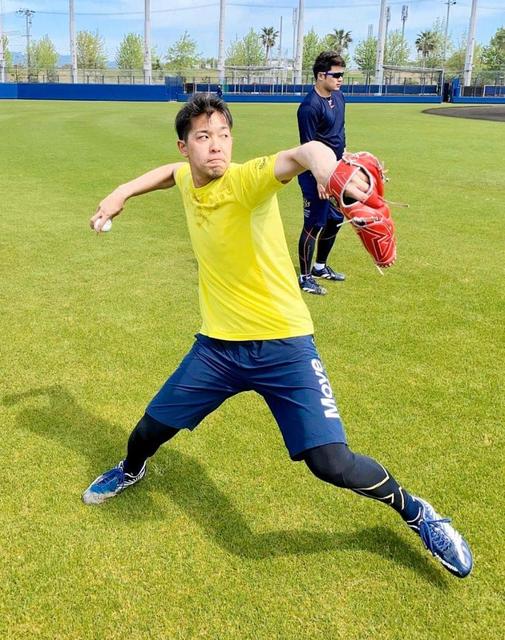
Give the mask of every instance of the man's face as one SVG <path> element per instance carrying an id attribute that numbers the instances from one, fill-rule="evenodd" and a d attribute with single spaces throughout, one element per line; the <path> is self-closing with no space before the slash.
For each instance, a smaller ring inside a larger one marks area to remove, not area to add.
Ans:
<path id="1" fill-rule="evenodd" d="M 328 72 L 322 72 L 318 73 L 317 83 L 325 92 L 338 91 L 343 83 L 343 76 L 345 69 L 339 66 L 332 66 Z M 341 77 L 335 77 L 330 74 L 342 74 Z"/>
<path id="2" fill-rule="evenodd" d="M 232 138 L 229 125 L 224 115 L 218 112 L 214 112 L 209 116 L 203 114 L 192 119 L 187 141 L 178 140 L 178 146 L 182 155 L 188 158 L 192 174 L 194 185 L 200 187 L 221 176 L 225 173 L 231 161 L 232 147 Z"/>

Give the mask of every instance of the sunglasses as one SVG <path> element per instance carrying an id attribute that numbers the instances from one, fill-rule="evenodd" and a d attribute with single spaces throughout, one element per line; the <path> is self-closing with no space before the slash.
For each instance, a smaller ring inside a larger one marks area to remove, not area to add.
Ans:
<path id="1" fill-rule="evenodd" d="M 325 72 L 324 74 L 325 76 L 329 76 L 337 79 L 345 77 L 344 76 L 344 72 Z"/>

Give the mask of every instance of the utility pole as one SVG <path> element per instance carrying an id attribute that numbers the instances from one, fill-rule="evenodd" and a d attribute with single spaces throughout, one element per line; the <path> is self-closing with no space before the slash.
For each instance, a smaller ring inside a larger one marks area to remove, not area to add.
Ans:
<path id="1" fill-rule="evenodd" d="M 383 74 L 384 51 L 385 47 L 385 34 L 386 12 L 386 0 L 381 0 L 379 27 L 378 38 L 375 74 L 375 81 L 379 86 L 379 94 L 382 94 Z"/>
<path id="2" fill-rule="evenodd" d="M 225 59 L 224 40 L 225 22 L 226 4 L 226 0 L 220 0 L 219 34 L 218 51 L 218 66 L 217 64 L 218 71 L 219 83 L 223 86 L 225 79 Z"/>
<path id="3" fill-rule="evenodd" d="M 0 83 L 5 83 L 5 55 L 4 51 L 3 28 L 3 0 L 0 0 Z"/>
<path id="4" fill-rule="evenodd" d="M 473 58 L 475 42 L 476 13 L 477 11 L 477 0 L 472 0 L 472 4 L 467 43 L 464 72 L 464 79 L 463 86 L 469 86 L 471 83 L 473 64 Z"/>
<path id="5" fill-rule="evenodd" d="M 444 44 L 443 55 L 443 63 L 445 64 L 446 60 L 446 56 L 448 41 L 448 32 L 449 22 L 450 8 L 451 6 L 456 4 L 456 0 L 448 0 L 444 3 L 447 4 L 447 12 L 445 28 Z"/>
<path id="6" fill-rule="evenodd" d="M 152 70 L 151 47 L 151 13 L 150 0 L 145 0 L 144 5 L 144 65 L 143 63 L 144 71 L 144 81 L 147 85 L 152 83 Z"/>
<path id="7" fill-rule="evenodd" d="M 367 38 L 370 39 L 373 37 L 373 24 L 369 24 L 368 27 L 368 29 Z"/>
<path id="8" fill-rule="evenodd" d="M 77 83 L 78 78 L 77 61 L 76 47 L 75 26 L 75 15 L 74 0 L 69 0 L 69 31 L 70 45 L 71 67 L 71 75 L 72 83 Z"/>
<path id="9" fill-rule="evenodd" d="M 304 0 L 299 0 L 298 13 L 297 38 L 296 55 L 294 84 L 301 84 L 302 80 L 303 45 L 304 33 Z"/>
<path id="10" fill-rule="evenodd" d="M 278 52 L 278 65 L 282 67 L 282 45 L 283 25 L 283 18 L 281 14 L 280 19 L 279 39 Z"/>
<path id="11" fill-rule="evenodd" d="M 30 30 L 32 23 L 32 17 L 35 11 L 28 9 L 18 9 L 17 13 L 25 16 L 26 22 L 26 28 L 27 50 L 27 71 L 29 76 L 31 66 L 30 53 Z"/>
<path id="12" fill-rule="evenodd" d="M 408 5 L 402 5 L 401 17 L 402 23 L 402 40 L 404 40 L 405 25 L 406 21 L 408 18 Z"/>

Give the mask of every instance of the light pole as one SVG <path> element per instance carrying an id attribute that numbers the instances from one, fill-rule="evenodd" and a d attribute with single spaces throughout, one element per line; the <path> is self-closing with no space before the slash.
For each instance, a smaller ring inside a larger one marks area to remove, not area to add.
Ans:
<path id="1" fill-rule="evenodd" d="M 26 27 L 27 49 L 27 70 L 28 76 L 30 73 L 31 64 L 30 55 L 30 30 L 32 23 L 32 17 L 35 11 L 28 9 L 18 9 L 17 13 L 25 16 L 26 22 Z"/>
<path id="2" fill-rule="evenodd" d="M 151 13 L 150 0 L 145 0 L 144 5 L 144 60 L 143 64 L 144 70 L 144 82 L 147 84 L 151 84 L 152 80 L 152 71 L 151 48 Z"/>
<path id="3" fill-rule="evenodd" d="M 297 29 L 298 13 L 298 9 L 295 7 L 293 10 L 292 18 L 293 34 L 292 59 L 293 57 L 293 72 L 295 68 L 296 52 L 296 35 Z"/>
<path id="4" fill-rule="evenodd" d="M 408 17 L 408 5 L 402 5 L 401 17 L 402 23 L 402 42 L 404 39 L 405 24 Z"/>
<path id="5" fill-rule="evenodd" d="M 294 82 L 296 84 L 302 84 L 303 45 L 304 37 L 304 0 L 299 0 L 298 6 L 297 31 L 297 40 L 296 53 L 295 68 L 294 75 L 295 73 Z"/>
<path id="6" fill-rule="evenodd" d="M 0 83 L 5 83 L 5 56 L 4 52 L 3 29 L 3 0 L 0 0 Z"/>
<path id="7" fill-rule="evenodd" d="M 449 23 L 450 7 L 456 4 L 456 0 L 446 0 L 448 1 L 444 4 L 447 4 L 447 12 L 445 28 L 444 44 L 443 55 L 443 61 L 445 65 L 446 60 L 446 56 L 448 40 L 448 29 Z"/>
<path id="8" fill-rule="evenodd" d="M 387 39 L 388 35 L 389 25 L 391 18 L 391 11 L 390 6 L 386 6 L 386 22 L 385 29 L 384 50 L 384 61 L 388 62 L 387 61 L 386 59 Z"/>
<path id="9" fill-rule="evenodd" d="M 76 49 L 75 26 L 75 13 L 74 0 L 69 0 L 69 34 L 70 44 L 71 66 L 71 73 L 72 83 L 77 83 L 77 58 Z"/>
<path id="10" fill-rule="evenodd" d="M 464 73 L 464 86 L 470 86 L 471 82 L 473 66 L 473 59 L 475 44 L 475 34 L 477 11 L 477 0 L 472 0 L 471 14 L 470 19 L 466 51 Z"/>
<path id="11" fill-rule="evenodd" d="M 225 53 L 224 44 L 226 5 L 226 0 L 220 0 L 219 29 L 218 52 L 218 62 L 217 66 L 218 72 L 219 82 L 222 86 L 225 81 Z"/>
<path id="12" fill-rule="evenodd" d="M 386 0 L 381 0 L 379 25 L 376 60 L 375 71 L 375 83 L 378 84 L 378 93 L 382 95 L 383 73 L 384 54 L 385 44 L 385 34 L 386 12 Z"/>

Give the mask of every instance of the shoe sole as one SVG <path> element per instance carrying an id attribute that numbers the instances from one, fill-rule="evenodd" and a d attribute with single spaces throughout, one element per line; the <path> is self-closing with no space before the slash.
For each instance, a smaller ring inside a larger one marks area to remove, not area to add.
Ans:
<path id="1" fill-rule="evenodd" d="M 82 496 L 82 500 L 84 504 L 91 505 L 101 504 L 106 501 L 106 500 L 119 494 L 119 492 L 98 493 L 87 490 Z"/>
<path id="2" fill-rule="evenodd" d="M 313 274 L 311 274 L 313 278 L 323 279 L 328 281 L 337 282 L 341 282 L 345 281 L 345 277 L 341 278 L 332 278 L 328 276 L 321 275 L 319 276 L 312 273 Z"/>
<path id="3" fill-rule="evenodd" d="M 326 295 L 327 291 L 323 288 L 321 288 L 321 291 L 313 291 L 315 290 L 301 288 L 302 291 L 314 295 Z"/>

